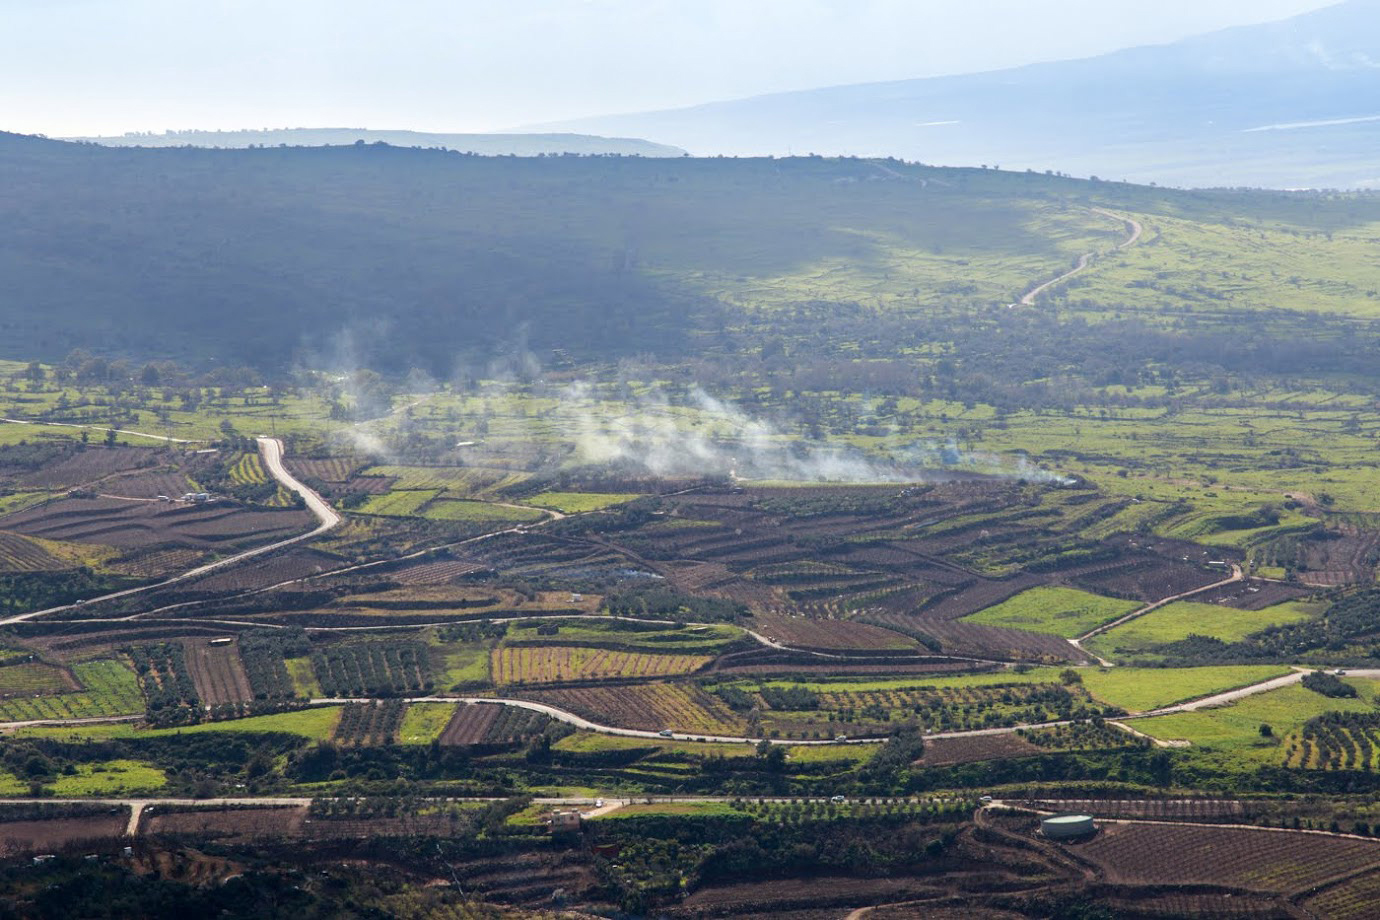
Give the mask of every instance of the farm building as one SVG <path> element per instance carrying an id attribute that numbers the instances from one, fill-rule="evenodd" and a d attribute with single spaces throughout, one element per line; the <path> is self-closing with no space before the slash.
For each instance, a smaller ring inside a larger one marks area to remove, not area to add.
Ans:
<path id="1" fill-rule="evenodd" d="M 581 827 L 581 814 L 575 810 L 553 812 L 550 818 L 549 830 L 553 834 L 566 832 L 579 831 Z"/>
<path id="2" fill-rule="evenodd" d="M 1042 819 L 1040 823 L 1040 831 L 1042 835 L 1050 839 L 1072 839 L 1092 835 L 1096 829 L 1093 818 L 1087 815 L 1079 814 L 1062 814 Z"/>

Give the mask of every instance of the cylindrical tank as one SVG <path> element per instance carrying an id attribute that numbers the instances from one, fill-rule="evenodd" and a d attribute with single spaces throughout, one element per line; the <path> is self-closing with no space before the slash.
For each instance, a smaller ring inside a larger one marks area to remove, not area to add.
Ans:
<path id="1" fill-rule="evenodd" d="M 1092 835 L 1095 831 L 1094 819 L 1090 816 L 1082 814 L 1061 814 L 1040 820 L 1040 829 L 1043 836 L 1052 839 L 1068 839 Z"/>

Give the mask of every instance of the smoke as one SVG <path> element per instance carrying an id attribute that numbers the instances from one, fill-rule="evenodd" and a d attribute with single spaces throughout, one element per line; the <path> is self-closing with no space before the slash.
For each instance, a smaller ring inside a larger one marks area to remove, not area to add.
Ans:
<path id="1" fill-rule="evenodd" d="M 655 391 L 623 406 L 599 401 L 587 384 L 575 384 L 563 393 L 555 413 L 575 431 L 574 461 L 584 464 L 620 464 L 637 466 L 656 476 L 671 477 L 723 475 L 746 480 L 858 483 L 918 482 L 948 479 L 959 473 L 985 474 L 1070 485 L 1074 481 L 1039 468 L 1023 456 L 1012 458 L 961 450 L 956 443 L 917 441 L 895 450 L 870 454 L 851 446 L 825 445 L 793 437 L 773 423 L 750 415 L 730 403 L 693 387 L 683 405 L 674 405 Z"/>

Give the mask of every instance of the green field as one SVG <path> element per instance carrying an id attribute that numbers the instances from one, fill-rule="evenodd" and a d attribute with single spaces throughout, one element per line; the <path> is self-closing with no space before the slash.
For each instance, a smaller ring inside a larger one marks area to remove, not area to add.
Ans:
<path id="1" fill-rule="evenodd" d="M 313 669 L 310 657 L 304 657 L 290 658 L 285 660 L 286 667 L 293 684 L 296 697 L 304 699 L 312 699 L 321 698 L 324 694 Z"/>
<path id="2" fill-rule="evenodd" d="M 433 653 L 433 659 L 442 662 L 440 670 L 440 684 L 444 689 L 484 684 L 490 682 L 490 653 L 486 644 L 464 645 L 457 643 L 446 643 L 439 646 Z"/>
<path id="3" fill-rule="evenodd" d="M 1277 604 L 1258 611 L 1239 610 L 1221 605 L 1181 601 L 1159 608 L 1090 640 L 1085 644 L 1089 649 L 1107 658 L 1137 657 L 1150 647 L 1184 638 L 1191 634 L 1212 637 L 1231 642 L 1270 627 L 1301 622 L 1318 617 L 1325 605 L 1296 601 Z"/>
<path id="4" fill-rule="evenodd" d="M 84 689 L 80 691 L 30 698 L 19 698 L 0 701 L 0 721 L 21 721 L 63 718 L 87 718 L 142 713 L 145 704 L 132 668 L 111 658 L 73 664 L 73 674 Z"/>
<path id="5" fill-rule="evenodd" d="M 10 664 L 0 668 L 0 694 L 9 695 L 51 695 L 65 692 L 69 687 L 60 668 L 40 662 L 35 661 Z"/>
<path id="6" fill-rule="evenodd" d="M 413 704 L 408 707 L 398 734 L 398 741 L 402 744 L 427 744 L 438 738 L 455 711 L 455 704 Z"/>
<path id="7" fill-rule="evenodd" d="M 551 491 L 541 493 L 525 501 L 531 504 L 569 514 L 601 510 L 630 502 L 642 496 L 634 493 L 606 493 L 560 492 Z"/>
<path id="8" fill-rule="evenodd" d="M 421 514 L 428 520 L 457 521 L 473 521 L 503 523 L 526 523 L 540 520 L 544 515 L 538 510 L 480 501 L 443 499 L 431 502 Z"/>
<path id="9" fill-rule="evenodd" d="M 1133 711 L 1143 711 L 1198 698 L 1256 683 L 1289 673 L 1287 667 L 1269 665 L 1244 665 L 1179 668 L 1083 667 L 1074 669 L 1090 694 L 1101 702 Z M 821 691 L 862 692 L 928 687 L 939 688 L 977 687 L 1011 683 L 1059 683 L 1064 668 L 1043 667 L 1021 670 L 1010 669 L 987 673 L 926 679 L 920 678 L 867 681 L 765 681 L 764 685 L 783 687 L 804 686 Z"/>
<path id="10" fill-rule="evenodd" d="M 1345 699 L 1330 698 L 1295 685 L 1248 697 L 1228 706 L 1187 713 L 1180 713 L 1137 720 L 1127 723 L 1139 731 L 1164 741 L 1185 740 L 1194 745 L 1232 750 L 1249 749 L 1264 757 L 1277 760 L 1278 740 L 1310 719 L 1329 711 L 1368 712 L 1374 710 L 1380 685 L 1375 682 L 1348 678 L 1346 682 L 1360 690 L 1359 698 Z M 1259 730 L 1262 724 L 1270 725 L 1276 740 L 1263 739 Z"/>
<path id="11" fill-rule="evenodd" d="M 437 490 L 395 490 L 384 494 L 373 496 L 357 509 L 360 513 L 393 516 L 411 516 L 417 514 L 419 510 L 439 494 Z"/>
<path id="12" fill-rule="evenodd" d="M 965 617 L 966 621 L 988 625 L 1022 629 L 1072 638 L 1076 638 L 1141 606 L 1138 602 L 1105 597 L 1066 587 L 1044 586 L 1024 591 L 1001 603 Z"/>
<path id="13" fill-rule="evenodd" d="M 158 791 L 166 784 L 166 776 L 162 770 L 150 764 L 127 760 L 114 760 L 105 762 L 77 764 L 75 775 L 59 775 L 49 788 L 54 796 L 117 796 Z"/>

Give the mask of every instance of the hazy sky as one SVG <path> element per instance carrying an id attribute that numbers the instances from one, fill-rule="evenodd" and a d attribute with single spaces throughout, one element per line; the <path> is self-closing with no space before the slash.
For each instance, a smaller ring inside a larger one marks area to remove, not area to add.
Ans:
<path id="1" fill-rule="evenodd" d="M 1329 5 L 1329 0 L 944 0 L 239 0 L 0 0 L 0 129 L 63 136 L 161 129 L 326 126 L 477 132 L 577 116 L 668 107 L 789 89 L 973 71 L 1097 53 L 1130 45 L 1159 42 L 1230 25 L 1266 21 Z"/>

